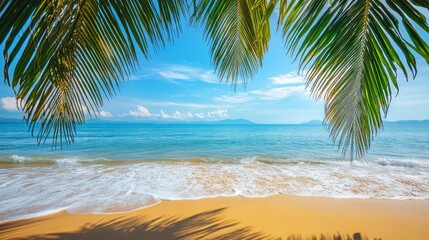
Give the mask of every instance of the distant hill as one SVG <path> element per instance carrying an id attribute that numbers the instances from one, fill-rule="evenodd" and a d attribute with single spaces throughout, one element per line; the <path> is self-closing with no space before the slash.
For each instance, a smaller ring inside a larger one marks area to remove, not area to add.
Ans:
<path id="1" fill-rule="evenodd" d="M 425 119 L 427 120 L 407 120 L 391 121 L 384 121 L 384 123 L 389 124 L 419 124 L 424 123 L 424 124 L 428 123 L 429 125 L 429 120 Z"/>
<path id="2" fill-rule="evenodd" d="M 188 124 L 202 124 L 219 125 L 242 125 L 257 124 L 255 123 L 245 119 L 223 119 L 225 120 L 212 121 L 208 122 L 207 121 L 191 122 L 186 123 Z"/>
<path id="3" fill-rule="evenodd" d="M 221 120 L 217 121 L 209 122 L 209 124 L 257 124 L 255 123 L 245 119 L 224 119 L 226 120 Z"/>
<path id="4" fill-rule="evenodd" d="M 300 124 L 305 125 L 322 125 L 323 122 L 319 120 L 313 120 L 306 122 Z"/>

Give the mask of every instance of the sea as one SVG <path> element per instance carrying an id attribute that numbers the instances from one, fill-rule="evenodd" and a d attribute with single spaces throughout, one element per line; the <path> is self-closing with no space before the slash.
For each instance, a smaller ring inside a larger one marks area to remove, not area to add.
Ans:
<path id="1" fill-rule="evenodd" d="M 344 157 L 330 138 L 327 128 L 321 124 L 274 125 L 252 124 L 240 125 L 184 124 L 104 123 L 89 123 L 78 127 L 74 144 L 54 149 L 49 141 L 38 146 L 36 137 L 32 137 L 24 123 L 0 123 L 0 222 L 37 216 L 64 210 L 71 214 L 125 212 L 153 205 L 163 200 L 197 199 L 224 196 L 238 196 L 256 198 L 279 194 L 302 196 L 314 196 L 338 198 L 366 198 L 403 200 L 412 199 L 429 199 L 429 122 L 386 123 L 384 128 L 373 141 L 367 155 L 359 160 Z"/>

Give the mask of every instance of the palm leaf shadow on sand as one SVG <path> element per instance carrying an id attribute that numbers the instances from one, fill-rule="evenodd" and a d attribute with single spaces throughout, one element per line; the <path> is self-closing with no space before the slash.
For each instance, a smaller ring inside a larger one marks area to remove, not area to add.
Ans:
<path id="1" fill-rule="evenodd" d="M 231 220 L 224 220 L 221 215 L 225 208 L 220 208 L 214 210 L 202 212 L 185 218 L 176 216 L 172 217 L 161 217 L 150 219 L 143 216 L 128 218 L 118 218 L 111 221 L 86 225 L 76 232 L 60 232 L 43 235 L 35 235 L 23 238 L 32 240 L 73 239 L 159 239 L 167 240 L 172 239 L 178 240 L 193 239 L 215 239 L 226 240 L 230 239 L 251 240 L 277 240 L 275 239 L 299 240 L 370 240 L 365 236 L 358 233 L 347 235 L 336 234 L 332 235 L 322 234 L 319 236 L 303 237 L 300 235 L 290 235 L 286 237 L 275 237 L 261 232 L 255 231 L 249 226 L 243 227 L 239 227 L 239 222 Z M 18 224 L 13 222 L 11 223 L 0 224 L 0 234 L 19 230 L 27 225 Z M 27 224 L 34 224 L 33 221 Z"/>
<path id="2" fill-rule="evenodd" d="M 19 232 L 21 228 L 22 229 L 29 227 L 40 222 L 40 219 L 38 218 L 35 218 L 31 219 L 26 219 L 22 221 L 18 220 L 16 221 L 12 221 L 0 223 L 0 239 L 4 239 L 5 237 L 3 236 L 7 236 L 10 234 L 14 232 Z"/>

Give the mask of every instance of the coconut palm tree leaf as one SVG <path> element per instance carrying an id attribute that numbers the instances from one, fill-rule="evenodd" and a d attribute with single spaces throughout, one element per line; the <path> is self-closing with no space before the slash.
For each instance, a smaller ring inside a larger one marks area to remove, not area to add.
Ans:
<path id="1" fill-rule="evenodd" d="M 429 33 L 428 23 L 424 15 L 419 11 L 429 9 L 429 2 L 418 0 L 413 1 L 393 0 L 370 0 L 354 1 L 350 0 L 324 1 L 294 0 L 289 1 L 281 0 L 279 20 L 287 46 L 287 50 L 299 60 L 301 68 L 309 68 L 306 77 L 306 84 L 316 99 L 325 98 L 325 121 L 328 125 L 332 137 L 340 146 L 344 155 L 349 152 L 352 158 L 362 156 L 368 150 L 371 140 L 383 126 L 382 118 L 388 111 L 394 89 L 398 90 L 397 77 L 398 70 L 404 73 L 408 80 L 410 72 L 414 78 L 417 73 L 415 53 L 421 56 L 429 63 L 429 49 L 416 27 L 424 34 Z"/>
<path id="2" fill-rule="evenodd" d="M 264 55 L 268 48 L 268 42 L 270 38 L 270 32 L 269 17 L 274 10 L 275 4 L 270 2 L 257 0 L 240 0 L 222 1 L 202 0 L 196 3 L 192 22 L 204 25 L 205 35 L 205 39 L 209 43 L 214 65 L 220 79 L 227 81 L 231 80 L 232 84 L 236 84 L 240 78 L 244 82 L 252 77 L 261 66 Z"/>
<path id="3" fill-rule="evenodd" d="M 53 137 L 53 145 L 62 144 L 64 139 L 67 143 L 73 142 L 76 125 L 84 123 L 87 117 L 95 116 L 103 105 L 104 99 L 113 96 L 123 80 L 136 68 L 138 50 L 147 58 L 151 49 L 162 46 L 180 30 L 180 19 L 187 9 L 186 1 L 169 1 L 165 0 L 151 1 L 132 0 L 128 1 L 116 0 L 105 1 L 95 0 L 75 0 L 59 1 L 35 0 L 33 1 L 3 1 L 0 5 L 0 43 L 6 45 L 3 53 L 5 60 L 5 80 L 14 90 L 25 119 L 32 133 L 38 132 L 38 143 L 45 142 L 49 135 Z"/>

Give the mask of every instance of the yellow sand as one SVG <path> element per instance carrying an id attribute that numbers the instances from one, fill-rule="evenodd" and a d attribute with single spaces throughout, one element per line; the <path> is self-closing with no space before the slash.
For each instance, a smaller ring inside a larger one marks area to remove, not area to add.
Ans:
<path id="1" fill-rule="evenodd" d="M 337 199 L 313 197 L 299 197 L 278 195 L 264 198 L 255 198 L 229 197 L 195 200 L 171 201 L 164 201 L 154 206 L 126 213 L 104 215 L 100 214 L 70 215 L 64 212 L 36 218 L 8 222 L 0 224 L 0 239 L 20 238 L 29 239 L 184 239 L 284 239 L 292 240 L 303 239 L 397 239 L 422 240 L 429 239 L 429 200 L 406 200 Z"/>

